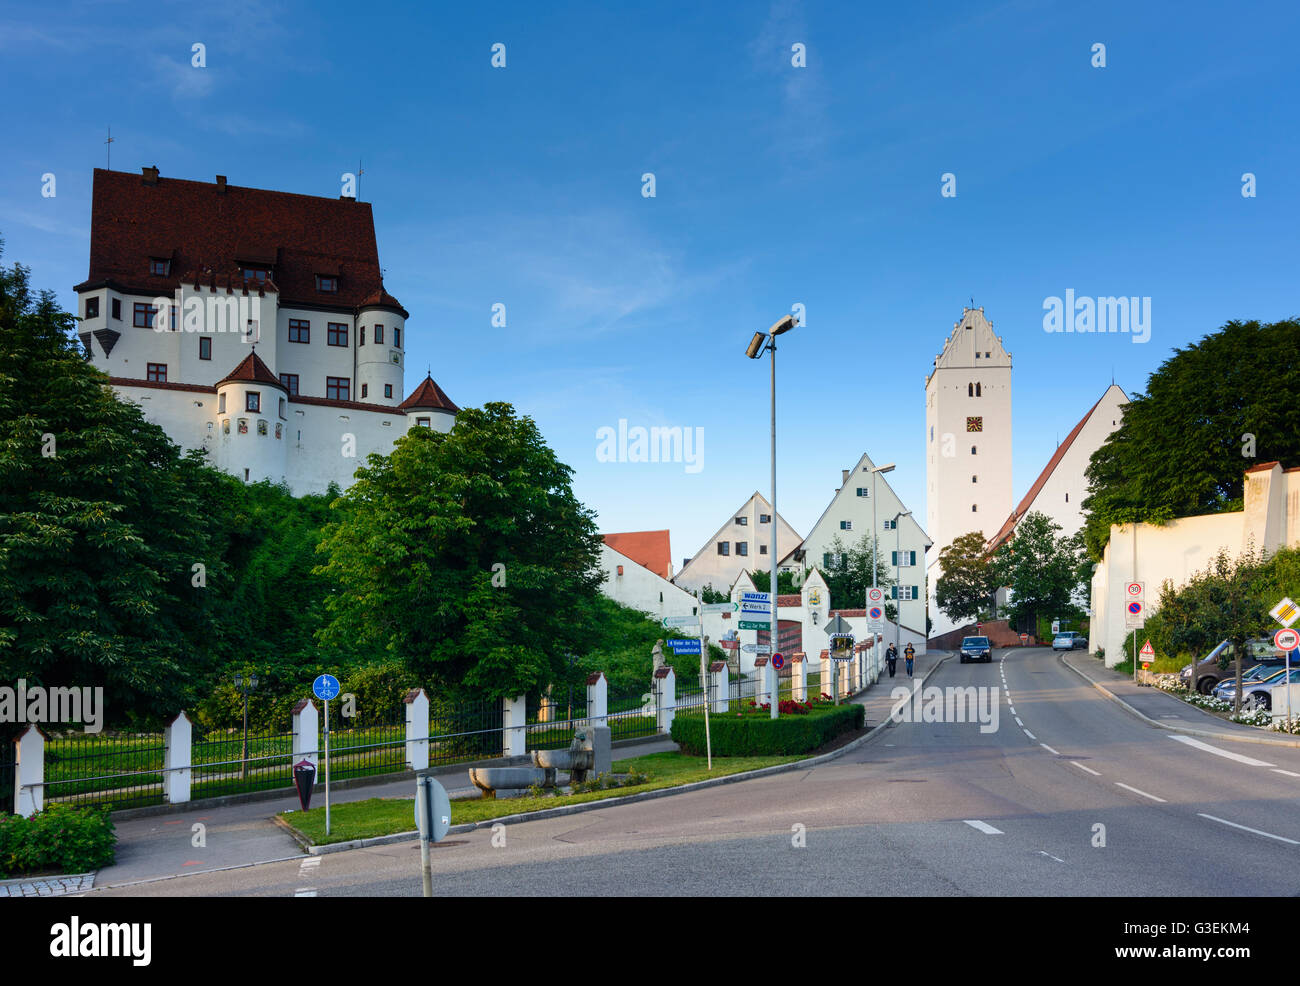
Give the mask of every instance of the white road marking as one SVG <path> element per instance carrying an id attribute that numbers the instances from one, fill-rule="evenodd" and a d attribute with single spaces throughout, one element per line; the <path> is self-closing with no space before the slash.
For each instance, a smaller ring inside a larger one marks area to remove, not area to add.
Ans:
<path id="1" fill-rule="evenodd" d="M 313 888 L 303 888 L 296 891 L 294 895 L 296 897 L 317 897 L 317 891 Z"/>
<path id="2" fill-rule="evenodd" d="M 1036 740 L 1036 736 L 1027 729 L 1023 729 L 1026 735 L 1032 740 Z"/>
<path id="3" fill-rule="evenodd" d="M 1298 773 L 1279 768 L 1272 768 L 1273 772 L 1275 772 L 1291 777 L 1300 777 L 1300 773 Z"/>
<path id="4" fill-rule="evenodd" d="M 1198 813 L 1201 817 L 1218 822 L 1222 824 L 1246 831 L 1255 834 L 1293 845 L 1300 845 L 1298 841 L 1268 833 L 1204 813 Z"/>
<path id="5" fill-rule="evenodd" d="M 1009 710 L 1010 712 L 1014 717 L 1015 713 L 1014 706 L 1009 705 Z"/>
<path id="6" fill-rule="evenodd" d="M 1073 765 L 1095 776 L 1101 776 L 1099 772 L 1076 761 L 1070 761 Z"/>
<path id="7" fill-rule="evenodd" d="M 1240 763 L 1252 766 L 1273 767 L 1276 765 L 1240 754 L 1218 748 L 1190 737 L 1181 735 L 1174 735 L 1170 738 L 1188 745 Z"/>
<path id="8" fill-rule="evenodd" d="M 1168 803 L 1163 799 L 1121 782 L 1115 782 L 1118 786 L 1159 803 Z"/>
<path id="9" fill-rule="evenodd" d="M 963 820 L 966 824 L 985 834 L 1004 834 L 1002 831 L 980 820 Z"/>
<path id="10" fill-rule="evenodd" d="M 308 856 L 301 861 L 299 875 L 300 879 L 306 879 L 317 870 L 322 860 L 322 856 Z M 301 887 L 295 892 L 294 897 L 317 897 L 317 890 L 313 887 Z"/>
<path id="11" fill-rule="evenodd" d="M 1040 850 L 1039 853 L 1043 855 L 1060 863 L 1064 863 L 1065 861 L 1045 851 Z"/>
<path id="12" fill-rule="evenodd" d="M 1017 724 L 1023 728 L 1023 724 L 1022 720 L 1018 717 L 1016 717 L 1015 720 Z"/>
<path id="13" fill-rule="evenodd" d="M 1040 743 L 1041 746 L 1049 752 L 1055 755 L 1059 756 L 1060 754 L 1055 750 L 1046 744 L 1044 743 Z"/>

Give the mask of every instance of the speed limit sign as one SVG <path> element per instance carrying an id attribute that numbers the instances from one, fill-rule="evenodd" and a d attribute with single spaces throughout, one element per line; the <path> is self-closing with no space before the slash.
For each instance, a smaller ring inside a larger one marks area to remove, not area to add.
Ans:
<path id="1" fill-rule="evenodd" d="M 1127 594 L 1130 599 L 1141 599 L 1144 595 L 1144 583 L 1140 582 L 1131 582 L 1127 584 Z"/>

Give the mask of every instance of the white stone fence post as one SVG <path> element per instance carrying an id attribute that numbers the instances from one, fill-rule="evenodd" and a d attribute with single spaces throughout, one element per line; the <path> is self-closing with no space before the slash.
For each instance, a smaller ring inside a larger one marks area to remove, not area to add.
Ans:
<path id="1" fill-rule="evenodd" d="M 503 757 L 521 757 L 526 755 L 526 695 L 520 695 L 513 699 L 502 699 L 503 709 Z"/>
<path id="2" fill-rule="evenodd" d="M 405 709 L 406 762 L 413 771 L 420 771 L 428 768 L 430 756 L 429 745 L 430 728 L 429 699 L 423 688 L 415 688 L 408 691 L 403 700 Z"/>
<path id="3" fill-rule="evenodd" d="M 726 660 L 712 662 L 709 666 L 709 687 L 712 692 L 711 714 L 725 714 L 729 709 L 729 665 Z"/>
<path id="4" fill-rule="evenodd" d="M 675 691 L 675 671 L 670 665 L 666 665 L 654 671 L 654 679 L 652 686 L 656 692 L 657 727 L 659 732 L 667 734 L 671 732 L 671 728 L 675 713 L 676 696 Z"/>
<path id="5" fill-rule="evenodd" d="M 36 726 L 31 725 L 14 741 L 16 757 L 14 810 L 17 815 L 29 817 L 44 808 L 44 783 L 45 737 Z"/>
<path id="6" fill-rule="evenodd" d="M 608 683 L 603 673 L 598 671 L 589 676 L 587 680 L 587 717 L 589 726 L 607 726 L 608 708 Z"/>
<path id="7" fill-rule="evenodd" d="M 165 751 L 164 756 L 163 799 L 169 803 L 186 803 L 191 800 L 192 778 L 192 724 L 185 713 L 181 711 L 165 729 L 164 736 Z"/>
<path id="8" fill-rule="evenodd" d="M 807 669 L 806 652 L 797 652 L 791 655 L 790 663 L 792 692 L 791 696 L 793 701 L 802 703 L 807 701 Z"/>

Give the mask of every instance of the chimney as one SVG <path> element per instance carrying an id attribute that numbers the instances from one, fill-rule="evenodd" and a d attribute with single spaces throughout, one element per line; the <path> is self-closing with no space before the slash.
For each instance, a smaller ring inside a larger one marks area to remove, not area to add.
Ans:
<path id="1" fill-rule="evenodd" d="M 218 193 L 224 195 L 226 192 L 227 177 L 224 175 L 216 175 L 216 182 Z"/>
<path id="2" fill-rule="evenodd" d="M 842 469 L 842 485 L 846 483 L 849 476 L 851 470 L 847 469 Z"/>
<path id="3" fill-rule="evenodd" d="M 159 178 L 159 169 L 155 166 L 141 168 L 144 185 L 157 185 Z"/>

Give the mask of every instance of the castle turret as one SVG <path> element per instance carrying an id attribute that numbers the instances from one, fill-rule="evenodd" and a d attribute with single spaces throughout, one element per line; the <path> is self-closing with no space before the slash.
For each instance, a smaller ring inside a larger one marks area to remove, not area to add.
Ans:
<path id="1" fill-rule="evenodd" d="M 357 392 L 355 399 L 369 403 L 397 407 L 404 389 L 405 321 L 410 315 L 395 299 L 381 288 L 365 299 L 358 309 Z"/>
<path id="2" fill-rule="evenodd" d="M 217 467 L 248 482 L 267 480 L 278 483 L 286 482 L 286 459 L 288 416 L 287 391 L 254 350 L 231 373 L 217 383 L 217 435 L 213 460 Z"/>
<path id="3" fill-rule="evenodd" d="M 399 405 L 406 413 L 408 430 L 413 427 L 426 427 L 443 432 L 450 431 L 455 421 L 455 416 L 460 410 L 430 376 L 426 377 L 411 395 Z"/>

